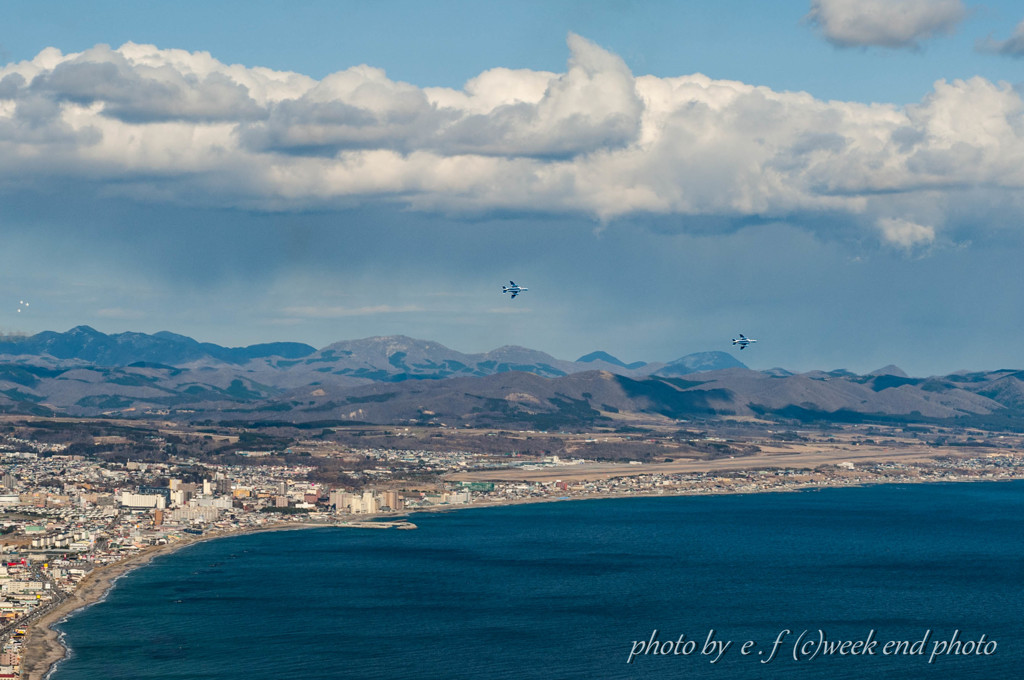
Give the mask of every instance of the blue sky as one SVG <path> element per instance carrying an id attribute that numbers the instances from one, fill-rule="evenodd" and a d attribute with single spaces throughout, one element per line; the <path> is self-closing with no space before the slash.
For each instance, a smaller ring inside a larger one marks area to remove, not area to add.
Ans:
<path id="1" fill-rule="evenodd" d="M 892 362 L 917 375 L 1021 365 L 1014 339 L 1024 331 L 1019 275 L 1024 177 L 1024 8 L 1010 2 L 832 0 L 723 2 L 354 2 L 4 3 L 0 38 L 0 331 L 29 333 L 86 323 L 106 332 L 170 330 L 228 346 L 290 339 L 321 346 L 343 339 L 401 333 L 472 352 L 517 343 L 570 359 L 600 348 L 627 360 L 667 361 L 691 352 L 722 349 L 738 331 L 762 340 L 740 357 L 754 368 L 870 370 Z M 500 284 L 511 278 L 532 289 L 514 302 L 500 296 Z"/>
<path id="2" fill-rule="evenodd" d="M 321 0 L 290 4 L 264 0 L 162 3 L 97 0 L 88 3 L 6 0 L 0 52 L 3 61 L 30 59 L 50 45 L 72 53 L 103 43 L 116 47 L 128 41 L 212 53 L 219 61 L 299 72 L 317 78 L 362 63 L 384 68 L 392 79 L 428 86 L 458 87 L 484 70 L 499 67 L 562 71 L 566 62 L 565 35 L 573 30 L 622 57 L 634 73 L 668 77 L 697 72 L 777 89 L 807 91 L 819 98 L 904 103 L 920 100 L 935 80 L 983 76 L 991 80 L 1020 81 L 1020 62 L 973 50 L 976 41 L 991 36 L 999 41 L 1009 38 L 1024 12 L 1015 1 L 961 3 L 966 13 L 950 35 L 920 41 L 918 49 L 833 48 L 807 18 L 811 9 L 809 0 L 780 0 L 768 3 L 749 0 L 722 0 L 718 2 L 521 0 L 503 3 L 397 0 L 354 2 Z"/>

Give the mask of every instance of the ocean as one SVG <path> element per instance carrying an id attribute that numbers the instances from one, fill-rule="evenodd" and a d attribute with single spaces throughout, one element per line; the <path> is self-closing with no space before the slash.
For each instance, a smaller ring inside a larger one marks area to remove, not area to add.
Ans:
<path id="1" fill-rule="evenodd" d="M 974 482 L 838 488 L 789 493 L 592 500 L 471 509 L 411 516 L 420 529 L 409 531 L 329 528 L 242 535 L 195 544 L 124 575 L 104 600 L 59 625 L 72 652 L 54 671 L 51 680 L 288 680 L 292 679 L 631 678 L 1017 678 L 1024 668 L 1024 482 Z"/>

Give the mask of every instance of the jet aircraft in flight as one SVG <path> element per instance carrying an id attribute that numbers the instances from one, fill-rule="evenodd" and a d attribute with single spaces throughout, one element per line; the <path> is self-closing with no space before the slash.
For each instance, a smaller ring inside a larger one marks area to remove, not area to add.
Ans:
<path id="1" fill-rule="evenodd" d="M 736 338 L 732 339 L 732 345 L 739 345 L 741 351 L 749 344 L 757 342 L 757 340 L 748 338 L 742 334 L 739 334 L 739 338 L 737 340 Z"/>
<path id="2" fill-rule="evenodd" d="M 510 286 L 503 286 L 503 293 L 511 293 L 511 298 L 514 299 L 519 293 L 523 292 L 528 291 L 528 288 L 519 286 L 510 280 Z"/>

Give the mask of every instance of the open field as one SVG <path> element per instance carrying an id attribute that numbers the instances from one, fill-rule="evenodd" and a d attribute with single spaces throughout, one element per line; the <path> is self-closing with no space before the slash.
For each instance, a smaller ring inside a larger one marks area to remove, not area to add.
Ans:
<path id="1" fill-rule="evenodd" d="M 577 481 L 606 479 L 644 474 L 671 474 L 704 473 L 773 468 L 814 469 L 821 466 L 847 462 L 853 463 L 918 462 L 943 457 L 975 457 L 992 452 L 961 447 L 940 448 L 924 447 L 890 448 L 865 446 L 825 449 L 818 445 L 794 445 L 784 448 L 768 448 L 750 456 L 710 459 L 688 459 L 639 465 L 626 463 L 589 463 L 528 469 L 518 468 L 457 473 L 448 478 L 454 481 Z"/>

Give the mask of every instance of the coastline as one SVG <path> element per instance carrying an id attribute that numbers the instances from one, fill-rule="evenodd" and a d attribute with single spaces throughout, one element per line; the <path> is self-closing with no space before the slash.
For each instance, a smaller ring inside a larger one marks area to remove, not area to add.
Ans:
<path id="1" fill-rule="evenodd" d="M 75 613 L 101 601 L 113 587 L 119 578 L 159 556 L 172 553 L 189 546 L 205 541 L 259 532 L 314 528 L 324 526 L 302 523 L 276 523 L 272 525 L 211 534 L 147 548 L 137 554 L 120 561 L 93 569 L 61 604 L 27 626 L 20 676 L 22 680 L 45 680 L 59 663 L 67 657 L 68 649 L 61 640 L 61 633 L 55 629 L 56 625 Z"/>
<path id="2" fill-rule="evenodd" d="M 305 522 L 278 522 L 271 525 L 208 534 L 146 549 L 121 561 L 95 568 L 62 603 L 28 626 L 21 667 L 21 680 L 46 680 L 60 662 L 66 658 L 68 650 L 54 626 L 73 614 L 102 600 L 120 577 L 137 568 L 145 565 L 158 556 L 172 553 L 191 545 L 206 541 L 254 533 L 345 526 L 340 524 L 324 524 Z M 393 519 L 424 513 L 446 513 L 460 510 L 580 500 L 600 500 L 630 498 L 663 498 L 689 496 L 736 495 L 767 493 L 783 493 L 825 488 L 859 488 L 878 485 L 901 484 L 957 483 L 1019 481 L 1012 479 L 993 479 L 981 477 L 961 477 L 957 479 L 883 479 L 837 485 L 817 482 L 805 482 L 756 490 L 730 489 L 676 491 L 656 494 L 642 493 L 595 493 L 570 496 L 556 496 L 514 499 L 449 506 L 411 509 L 397 514 L 365 515 L 364 522 L 382 518 Z"/>
<path id="3" fill-rule="evenodd" d="M 20 677 L 27 680 L 43 680 L 54 665 L 65 658 L 67 649 L 60 640 L 60 634 L 53 626 L 68 616 L 101 600 L 111 588 L 116 580 L 133 569 L 147 563 L 156 556 L 172 552 L 192 542 L 182 542 L 149 548 L 130 558 L 94 569 L 61 604 L 31 624 L 27 632 Z"/>

